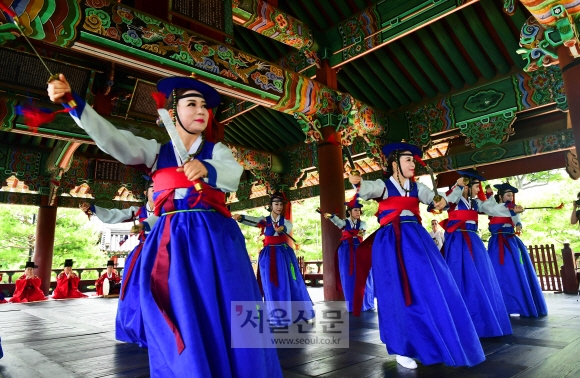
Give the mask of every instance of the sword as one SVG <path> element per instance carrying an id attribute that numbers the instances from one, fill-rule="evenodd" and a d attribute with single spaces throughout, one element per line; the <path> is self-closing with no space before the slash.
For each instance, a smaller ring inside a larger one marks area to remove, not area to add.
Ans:
<path id="1" fill-rule="evenodd" d="M 433 191 L 435 195 L 433 199 L 434 202 L 438 202 L 441 201 L 442 197 L 437 191 L 437 186 L 436 181 L 433 170 L 432 169 L 429 165 L 427 165 L 425 166 L 430 175 L 433 187 Z"/>
<path id="2" fill-rule="evenodd" d="M 171 140 L 177 151 L 184 165 L 191 160 L 191 158 L 180 137 L 177 131 L 176 126 L 171 119 L 170 115 L 166 109 L 161 108 L 157 110 L 159 115 L 169 135 Z M 200 192 L 204 189 L 199 181 L 194 184 L 195 189 Z"/>
<path id="3" fill-rule="evenodd" d="M 347 146 L 343 146 L 342 148 L 343 154 L 347 159 L 351 168 L 350 174 L 354 176 L 360 176 L 360 172 L 355 168 L 355 165 L 349 150 Z"/>

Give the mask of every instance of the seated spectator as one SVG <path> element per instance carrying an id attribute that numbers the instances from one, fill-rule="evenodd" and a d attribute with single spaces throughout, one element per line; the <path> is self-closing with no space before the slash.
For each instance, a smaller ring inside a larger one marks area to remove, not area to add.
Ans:
<path id="1" fill-rule="evenodd" d="M 15 281 L 16 289 L 13 296 L 10 300 L 11 303 L 23 303 L 46 300 L 46 297 L 40 288 L 41 280 L 32 272 L 35 267 L 34 262 L 26 262 L 25 271 L 24 275 L 23 275 Z"/>
<path id="2" fill-rule="evenodd" d="M 7 303 L 6 299 L 5 301 L 5 296 L 3 292 L 1 290 L 0 292 L 0 304 Z"/>
<path id="3" fill-rule="evenodd" d="M 432 229 L 429 233 L 439 250 L 441 250 L 442 247 L 444 242 L 444 231 L 439 225 L 437 221 L 438 220 L 433 219 L 431 222 Z"/>
<path id="4" fill-rule="evenodd" d="M 53 299 L 81 298 L 87 297 L 88 296 L 82 293 L 78 290 L 78 285 L 80 280 L 78 276 L 72 271 L 73 261 L 72 259 L 66 259 L 64 265 L 64 271 L 58 275 L 57 280 L 57 286 L 53 293 Z"/>
<path id="5" fill-rule="evenodd" d="M 107 263 L 107 271 L 101 275 L 101 277 L 95 282 L 96 290 L 98 296 L 103 296 L 103 284 L 106 278 L 108 279 L 110 287 L 108 294 L 120 294 L 120 285 L 121 279 L 114 270 L 114 261 L 110 259 Z"/>

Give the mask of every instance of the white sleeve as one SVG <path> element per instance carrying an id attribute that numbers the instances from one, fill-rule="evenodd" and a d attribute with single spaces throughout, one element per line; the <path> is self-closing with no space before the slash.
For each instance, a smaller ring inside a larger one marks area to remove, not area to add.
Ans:
<path id="1" fill-rule="evenodd" d="M 241 221 L 239 223 L 249 226 L 256 227 L 258 227 L 258 224 L 263 221 L 265 222 L 265 217 L 254 217 L 246 215 L 242 215 Z"/>
<path id="2" fill-rule="evenodd" d="M 334 215 L 328 219 L 340 229 L 342 229 L 345 227 L 346 223 L 346 221 L 339 218 L 338 216 Z"/>
<path id="3" fill-rule="evenodd" d="M 77 103 L 77 107 L 69 113 L 78 125 L 86 132 L 102 151 L 110 155 L 125 165 L 144 165 L 151 169 L 155 163 L 161 145 L 153 139 L 149 140 L 136 136 L 128 131 L 119 130 L 108 121 L 101 116 L 91 107 L 87 105 L 80 97 L 75 95 L 75 99 Z"/>
<path id="4" fill-rule="evenodd" d="M 367 229 L 367 227 L 366 222 L 362 221 L 361 221 L 359 229 L 362 230 L 366 231 Z"/>
<path id="5" fill-rule="evenodd" d="M 476 199 L 478 206 L 478 210 L 490 216 L 511 217 L 511 214 L 508 208 L 506 208 L 504 204 L 498 204 L 493 197 L 491 197 L 485 201 L 483 201 Z"/>
<path id="6" fill-rule="evenodd" d="M 448 195 L 446 197 L 448 203 L 452 203 L 457 204 L 462 196 L 463 192 L 463 188 L 457 185 L 455 185 L 452 190 L 452 192 Z"/>
<path id="7" fill-rule="evenodd" d="M 376 198 L 380 198 L 384 199 L 388 197 L 387 196 L 386 186 L 383 180 L 379 179 L 372 181 L 366 181 L 361 179 L 360 185 L 359 196 L 366 200 Z"/>
<path id="8" fill-rule="evenodd" d="M 513 216 L 511 216 L 513 222 L 515 226 L 519 225 L 522 226 L 521 219 L 521 214 L 517 214 Z"/>
<path id="9" fill-rule="evenodd" d="M 228 147 L 221 143 L 217 143 L 214 147 L 211 159 L 202 160 L 208 171 L 208 177 L 203 179 L 206 183 L 225 192 L 234 192 L 238 190 L 239 183 L 243 168 L 235 159 L 232 152 Z"/>
<path id="10" fill-rule="evenodd" d="M 284 225 L 286 229 L 285 232 L 289 234 L 292 232 L 293 226 L 292 222 L 285 219 L 284 221 Z"/>
<path id="11" fill-rule="evenodd" d="M 159 217 L 155 215 L 151 215 L 143 221 L 144 225 L 144 229 L 146 229 L 145 232 L 147 234 L 151 231 L 159 219 Z"/>
<path id="12" fill-rule="evenodd" d="M 131 221 L 133 220 L 132 213 L 136 216 L 140 208 L 137 206 L 133 206 L 129 208 L 121 210 L 119 209 L 107 209 L 96 206 L 94 206 L 95 210 L 95 215 L 104 223 L 109 224 L 113 224 Z"/>
<path id="13" fill-rule="evenodd" d="M 435 194 L 433 190 L 427 186 L 421 183 L 417 183 L 418 187 L 418 197 L 421 202 L 425 204 L 430 205 L 433 201 Z M 439 195 L 443 198 L 449 203 L 450 201 L 445 193 L 438 192 Z M 450 195 L 451 198 L 454 198 L 454 194 L 453 191 Z"/>

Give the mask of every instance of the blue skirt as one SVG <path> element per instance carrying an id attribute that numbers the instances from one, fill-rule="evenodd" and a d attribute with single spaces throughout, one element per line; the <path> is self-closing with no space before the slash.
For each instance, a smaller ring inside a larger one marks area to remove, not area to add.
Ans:
<path id="1" fill-rule="evenodd" d="M 338 251 L 338 257 L 340 277 L 348 311 L 352 312 L 354 296 L 355 277 L 356 267 L 356 257 L 354 258 L 353 275 L 350 274 L 350 246 L 348 240 L 343 240 L 339 246 Z M 366 311 L 374 309 L 374 292 L 372 270 L 371 271 L 366 282 L 365 293 L 362 305 L 362 311 Z M 354 239 L 353 242 L 353 248 L 355 256 L 359 244 L 358 239 Z"/>
<path id="2" fill-rule="evenodd" d="M 529 256 L 528 250 L 519 238 L 513 234 L 514 231 L 512 227 L 504 227 L 500 230 L 505 233 L 503 235 L 507 241 L 509 248 L 504 246 L 504 264 L 500 264 L 499 236 L 496 232 L 492 232 L 492 236 L 489 241 L 488 247 L 489 255 L 497 277 L 503 296 L 506 307 L 509 314 L 520 314 L 520 316 L 531 317 L 546 316 L 548 313 L 547 307 L 536 273 Z"/>
<path id="3" fill-rule="evenodd" d="M 139 284 L 140 278 L 140 271 L 141 255 L 138 255 L 129 280 L 123 279 L 121 290 L 125 290 L 123 299 L 119 298 L 116 319 L 115 335 L 117 340 L 125 342 L 134 343 L 142 347 L 147 347 L 147 345 L 140 304 L 140 288 Z M 136 250 L 142 246 L 138 245 L 127 257 L 125 265 L 125 273 L 131 264 Z"/>
<path id="4" fill-rule="evenodd" d="M 311 299 L 309 295 L 298 264 L 294 250 L 286 244 L 279 245 L 270 245 L 263 248 L 259 255 L 258 264 L 264 297 L 269 313 L 272 314 L 274 310 L 282 310 L 289 315 L 291 314 L 296 318 L 296 313 L 301 310 L 304 314 L 303 318 L 308 320 L 314 318 L 314 312 Z M 270 269 L 271 253 L 271 247 L 275 248 L 277 285 Z M 292 309 L 290 302 L 301 302 L 297 308 Z"/>
<path id="5" fill-rule="evenodd" d="M 231 301 L 261 301 L 261 296 L 245 246 L 245 240 L 235 220 L 225 217 L 217 212 L 195 209 L 176 213 L 170 221 L 169 262 L 169 296 L 173 322 L 180 332 L 185 346 L 184 350 L 179 355 L 175 337 L 153 297 L 151 275 L 165 224 L 168 220 L 167 216 L 162 216 L 146 239 L 142 254 L 140 280 L 141 306 L 148 346 L 151 377 L 282 377 L 281 367 L 275 349 L 231 348 Z M 175 208 L 179 210 L 190 210 L 186 200 L 175 200 Z"/>
<path id="6" fill-rule="evenodd" d="M 445 259 L 467 307 L 479 337 L 494 337 L 512 334 L 512 329 L 501 291 L 485 246 L 476 231 L 478 226 L 474 224 L 466 224 L 466 231 L 458 230 L 451 233 L 445 233 L 444 254 Z M 472 251 L 470 253 L 465 237 L 467 233 L 471 242 Z"/>
<path id="7" fill-rule="evenodd" d="M 440 252 L 428 233 L 413 216 L 401 216 L 401 247 L 411 292 L 412 304 L 406 307 L 396 249 L 396 239 L 394 229 L 390 224 L 378 230 L 372 248 L 372 266 L 378 304 L 379 325 L 381 340 L 386 344 L 389 354 L 397 354 L 420 360 L 423 365 L 442 363 L 452 366 L 472 366 L 486 360 L 473 323 L 455 282 Z"/>

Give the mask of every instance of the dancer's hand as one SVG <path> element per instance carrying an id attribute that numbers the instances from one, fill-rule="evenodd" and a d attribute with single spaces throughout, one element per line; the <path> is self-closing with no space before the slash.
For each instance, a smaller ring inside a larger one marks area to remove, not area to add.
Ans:
<path id="1" fill-rule="evenodd" d="M 518 205 L 516 205 L 515 207 L 514 205 L 513 211 L 517 214 L 522 213 L 524 212 L 524 208 L 522 206 Z"/>
<path id="2" fill-rule="evenodd" d="M 360 184 L 361 180 L 361 176 L 351 175 L 349 173 L 349 181 L 352 185 L 356 185 Z"/>
<path id="3" fill-rule="evenodd" d="M 464 178 L 465 177 L 461 177 L 457 179 L 456 185 L 459 186 L 464 187 L 469 184 L 467 183 L 469 182 L 468 179 Z"/>
<path id="4" fill-rule="evenodd" d="M 84 202 L 80 204 L 79 203 L 79 207 L 82 211 L 86 213 L 89 209 L 90 211 L 90 206 L 91 206 L 88 202 Z"/>
<path id="5" fill-rule="evenodd" d="M 239 214 L 234 214 L 233 213 L 232 218 L 235 220 L 239 222 L 242 218 L 243 217 Z"/>
<path id="6" fill-rule="evenodd" d="M 198 180 L 207 176 L 208 175 L 208 171 L 204 164 L 200 160 L 194 159 L 186 163 L 181 167 L 177 168 L 177 172 L 184 172 L 188 179 L 188 180 L 193 181 Z"/>
<path id="7" fill-rule="evenodd" d="M 332 217 L 333 215 L 329 213 L 324 213 L 324 217 L 327 219 L 333 218 Z"/>
<path id="8" fill-rule="evenodd" d="M 438 210 L 442 210 L 443 209 L 447 206 L 447 202 L 443 197 L 440 201 L 436 202 L 434 202 L 434 208 Z"/>
<path id="9" fill-rule="evenodd" d="M 58 80 L 54 80 L 49 83 L 47 90 L 50 100 L 55 103 L 63 103 L 68 102 L 63 99 L 66 93 L 71 93 L 71 87 L 63 74 L 60 74 Z"/>
<path id="10" fill-rule="evenodd" d="M 285 228 L 284 226 L 280 226 L 276 228 L 276 232 L 279 233 L 283 233 Z"/>

